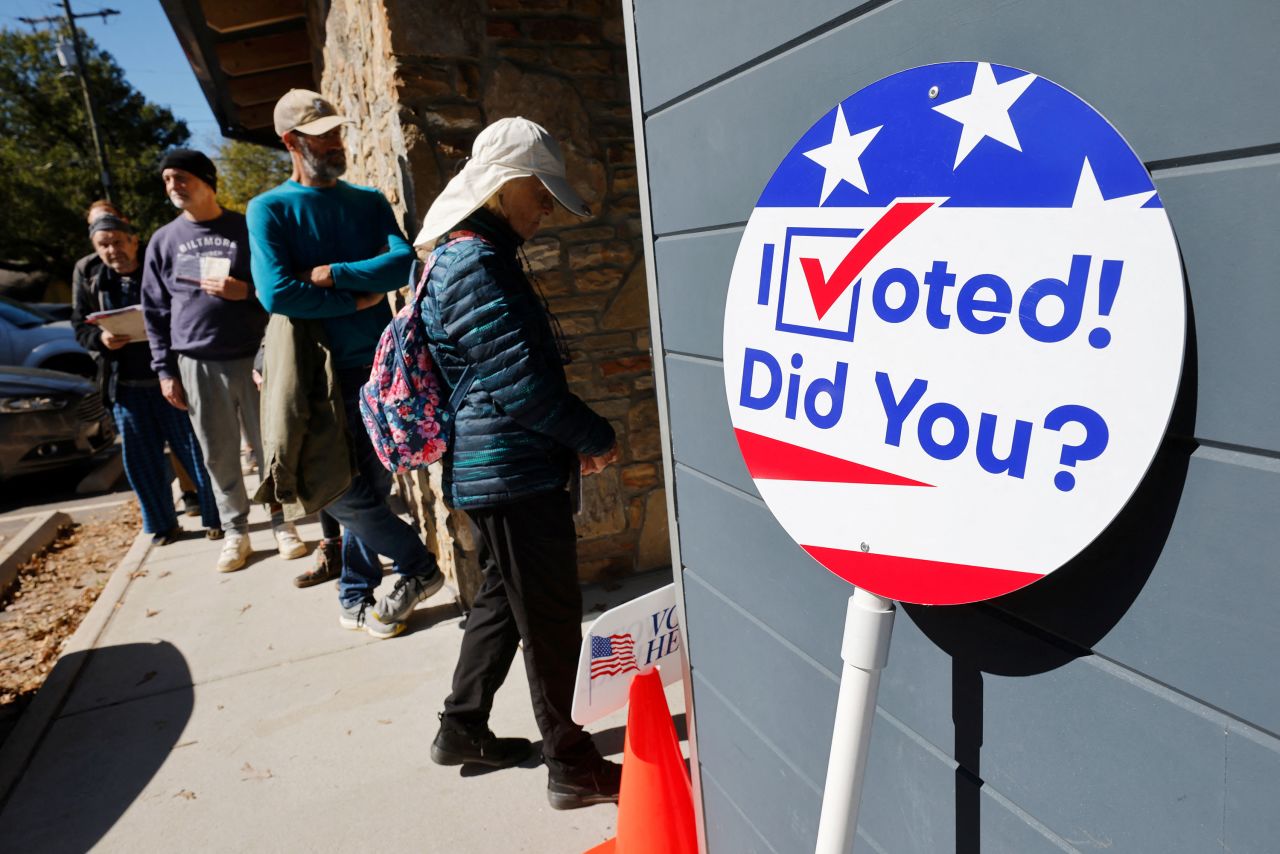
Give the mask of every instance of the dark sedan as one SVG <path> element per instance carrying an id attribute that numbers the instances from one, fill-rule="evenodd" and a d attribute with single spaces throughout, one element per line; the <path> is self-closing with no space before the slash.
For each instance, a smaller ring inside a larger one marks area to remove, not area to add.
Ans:
<path id="1" fill-rule="evenodd" d="M 0 366 L 0 480 L 19 475 L 91 460 L 109 451 L 115 440 L 115 428 L 111 415 L 106 410 L 97 386 L 91 381 L 74 375 L 40 369 Z"/>

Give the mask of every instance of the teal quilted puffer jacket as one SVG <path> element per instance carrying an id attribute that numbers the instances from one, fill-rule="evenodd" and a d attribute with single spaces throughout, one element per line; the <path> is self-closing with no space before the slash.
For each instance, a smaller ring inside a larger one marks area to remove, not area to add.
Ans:
<path id="1" fill-rule="evenodd" d="M 505 222 L 482 208 L 457 227 L 485 238 L 459 241 L 443 250 L 432 268 L 420 306 L 432 352 L 450 388 L 456 385 L 468 366 L 474 366 L 474 380 L 457 412 L 451 451 L 444 457 L 445 496 L 451 506 L 464 509 L 499 505 L 565 487 L 578 463 L 577 454 L 602 455 L 616 443 L 611 424 L 570 391 L 550 323 L 537 294 L 521 269 L 517 253 L 521 240 Z"/>

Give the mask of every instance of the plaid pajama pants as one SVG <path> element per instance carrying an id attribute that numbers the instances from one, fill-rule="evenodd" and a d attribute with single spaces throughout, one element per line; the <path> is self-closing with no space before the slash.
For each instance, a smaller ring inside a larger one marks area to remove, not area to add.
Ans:
<path id="1" fill-rule="evenodd" d="M 123 446 L 123 465 L 128 482 L 138 498 L 143 518 L 143 531 L 153 534 L 167 531 L 178 525 L 171 485 L 172 473 L 163 453 L 166 441 L 196 485 L 204 528 L 220 528 L 221 524 L 210 481 L 188 414 L 171 406 L 163 397 L 158 386 L 128 386 L 122 383 L 118 387 L 113 411 Z"/>

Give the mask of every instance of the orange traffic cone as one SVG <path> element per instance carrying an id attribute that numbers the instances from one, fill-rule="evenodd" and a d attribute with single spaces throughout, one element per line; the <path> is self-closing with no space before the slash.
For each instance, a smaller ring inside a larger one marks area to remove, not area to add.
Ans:
<path id="1" fill-rule="evenodd" d="M 589 850 L 586 854 L 697 854 L 697 847 L 691 785 L 658 672 L 651 671 L 635 677 L 631 683 L 616 837 Z"/>

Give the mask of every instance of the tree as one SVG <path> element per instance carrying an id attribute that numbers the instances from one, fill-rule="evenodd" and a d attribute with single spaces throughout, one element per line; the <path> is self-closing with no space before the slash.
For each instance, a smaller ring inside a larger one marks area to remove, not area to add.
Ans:
<path id="1" fill-rule="evenodd" d="M 90 251 L 83 212 L 89 202 L 102 196 L 98 165 L 77 80 L 61 68 L 56 58 L 56 36 L 51 30 L 31 33 L 0 29 L 0 268 L 45 271 L 66 280 L 76 259 Z M 111 55 L 97 47 L 82 31 L 89 85 L 99 112 L 100 128 L 112 172 L 115 201 L 146 236 L 176 214 L 165 198 L 157 167 L 164 151 L 188 141 L 189 129 L 167 109 L 147 102 L 127 81 Z"/>
<path id="2" fill-rule="evenodd" d="M 219 148 L 214 156 L 218 170 L 218 195 L 221 206 L 244 213 L 250 199 L 288 179 L 291 173 L 291 161 L 286 153 L 263 146 L 238 140 L 226 140 Z"/>

